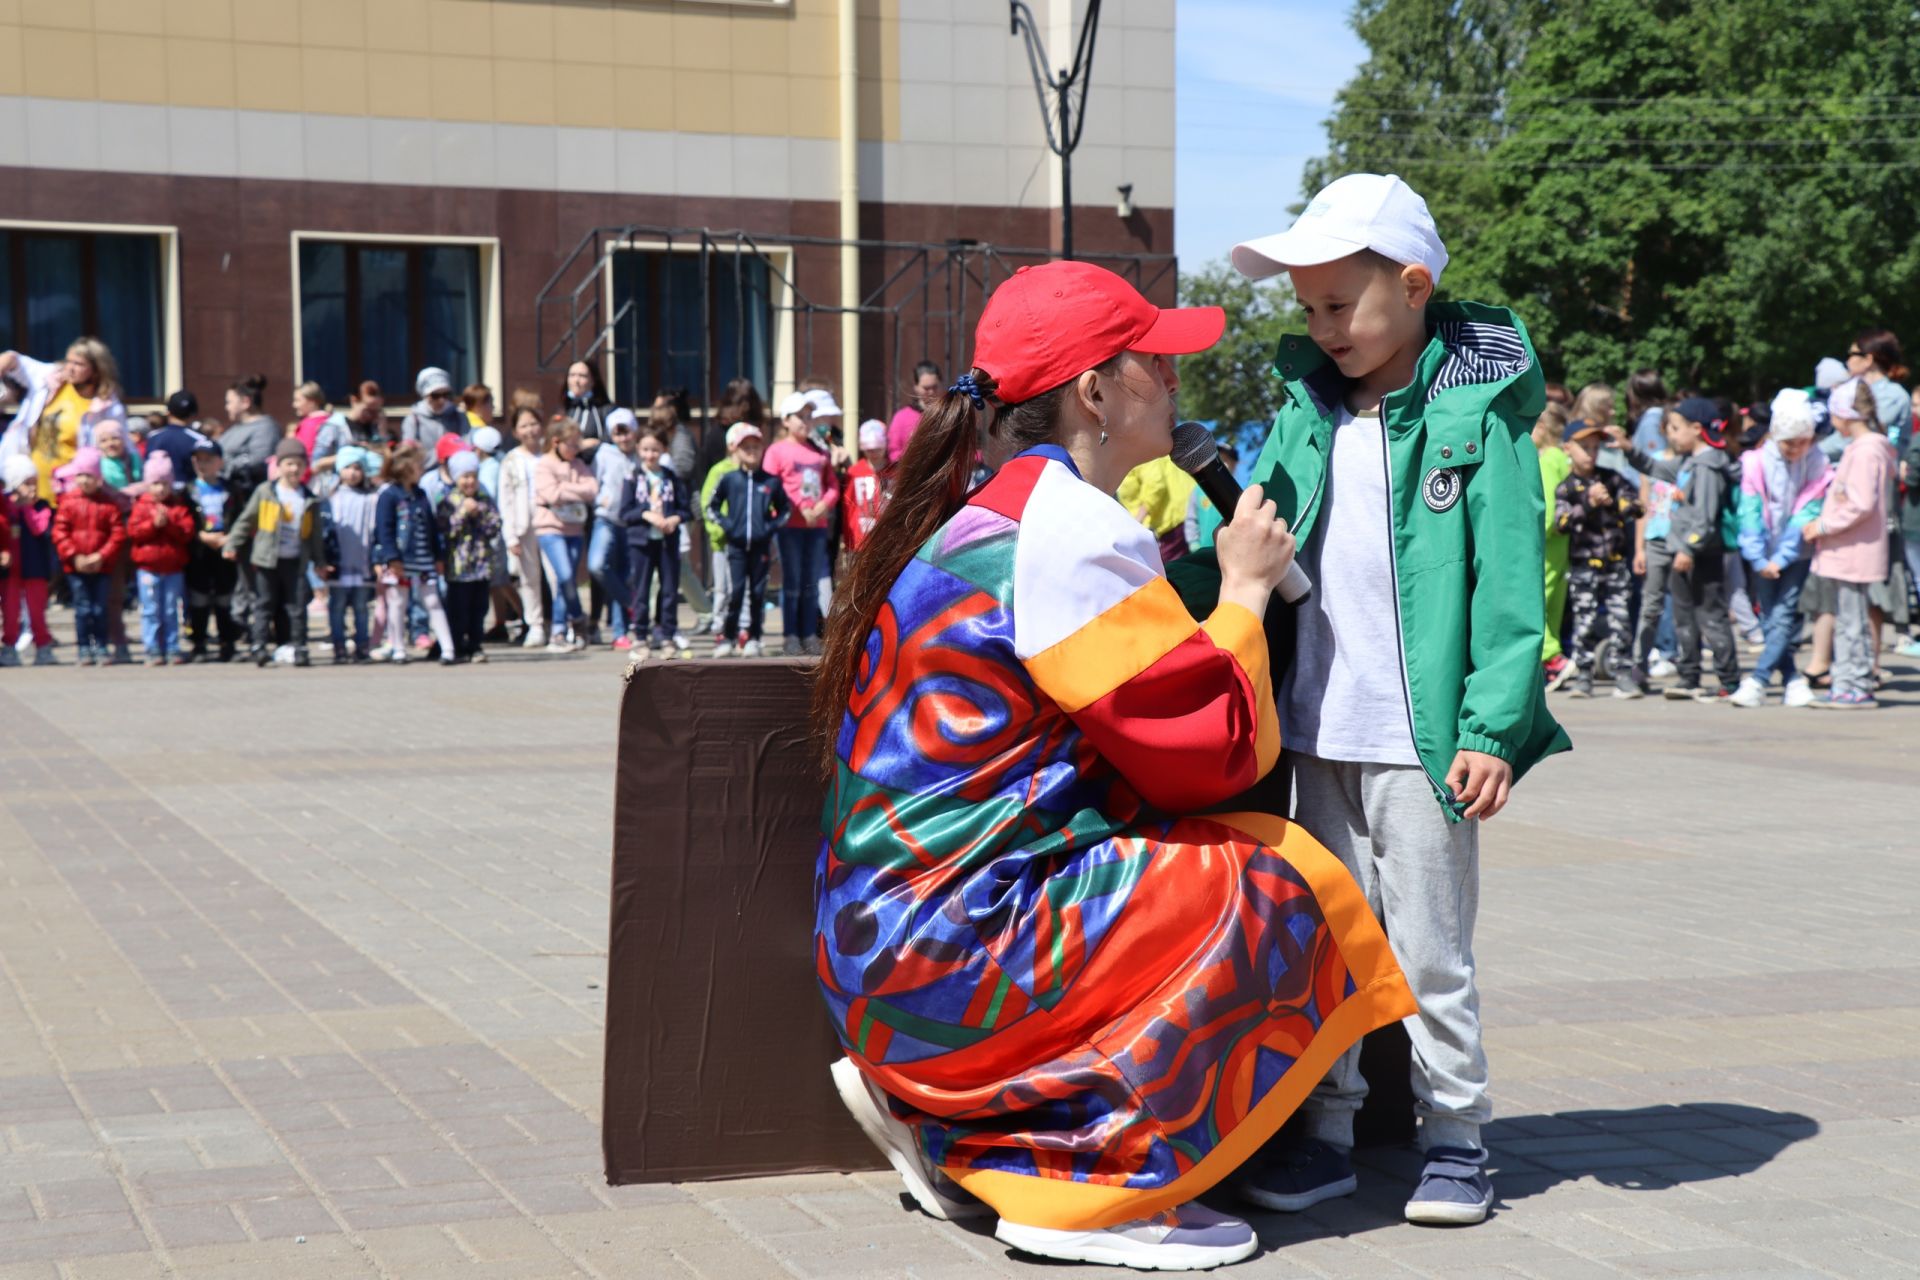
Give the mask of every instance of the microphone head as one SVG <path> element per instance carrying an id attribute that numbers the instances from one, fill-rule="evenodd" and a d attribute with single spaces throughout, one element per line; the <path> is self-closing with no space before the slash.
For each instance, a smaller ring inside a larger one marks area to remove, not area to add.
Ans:
<path id="1" fill-rule="evenodd" d="M 1218 455 L 1217 445 L 1211 432 L 1199 422 L 1187 421 L 1181 423 L 1175 428 L 1170 456 L 1173 463 L 1185 472 L 1195 473 L 1215 460 Z"/>

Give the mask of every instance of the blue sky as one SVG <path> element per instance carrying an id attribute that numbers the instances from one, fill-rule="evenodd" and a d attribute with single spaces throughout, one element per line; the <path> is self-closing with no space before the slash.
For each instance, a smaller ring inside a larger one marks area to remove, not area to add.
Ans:
<path id="1" fill-rule="evenodd" d="M 1364 59 L 1365 49 L 1348 26 L 1346 0 L 1178 0 L 1176 53 L 1177 111 L 1176 247 L 1184 271 L 1224 258 L 1234 243 L 1251 236 L 1284 230 L 1291 220 L 1289 207 L 1303 199 L 1299 183 L 1304 162 L 1324 151 L 1324 127 L 1334 94 Z"/>

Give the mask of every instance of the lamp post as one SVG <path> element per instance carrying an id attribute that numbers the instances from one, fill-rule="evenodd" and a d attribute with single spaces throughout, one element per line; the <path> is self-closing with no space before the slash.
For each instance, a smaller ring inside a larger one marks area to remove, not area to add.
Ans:
<path id="1" fill-rule="evenodd" d="M 1062 257 L 1069 260 L 1074 258 L 1072 184 L 1072 154 L 1079 144 L 1086 117 L 1085 109 L 1102 0 L 1088 0 L 1088 8 L 1071 67 L 1055 73 L 1029 7 L 1023 0 L 1010 0 L 1010 33 L 1024 37 L 1049 149 L 1062 161 Z"/>

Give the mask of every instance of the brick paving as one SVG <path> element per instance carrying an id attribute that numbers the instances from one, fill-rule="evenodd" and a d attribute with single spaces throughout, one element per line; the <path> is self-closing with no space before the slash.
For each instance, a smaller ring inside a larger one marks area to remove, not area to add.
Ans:
<path id="1" fill-rule="evenodd" d="M 17 670 L 0 684 L 0 1280 L 625 1277 L 956 1277 L 1102 1272 L 1022 1263 L 989 1237 L 905 1212 L 891 1177 L 871 1173 L 616 1189 L 601 1183 L 597 1129 L 612 765 L 620 661 L 601 651 L 569 658 L 506 656 L 485 668 Z M 1920 1273 L 1920 733 L 1920 671 L 1895 659 L 1891 708 L 1852 717 L 1655 703 L 1559 702 L 1579 750 L 1544 766 L 1486 833 L 1480 963 L 1499 1118 L 1490 1134 L 1500 1201 L 1491 1222 L 1463 1232 L 1406 1227 L 1398 1209 L 1417 1159 L 1406 1150 L 1366 1154 L 1360 1195 L 1294 1217 L 1256 1216 L 1266 1250 L 1234 1274 L 1280 1277 L 1904 1277 Z"/>

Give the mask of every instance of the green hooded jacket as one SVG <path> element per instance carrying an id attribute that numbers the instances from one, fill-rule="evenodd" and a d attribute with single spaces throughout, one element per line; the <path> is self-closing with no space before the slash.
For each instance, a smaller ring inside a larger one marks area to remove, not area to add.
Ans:
<path id="1" fill-rule="evenodd" d="M 1399 621 L 1399 647 L 1415 748 L 1439 803 L 1455 821 L 1463 810 L 1444 782 L 1459 750 L 1487 753 L 1510 763 L 1517 780 L 1541 758 L 1572 745 L 1546 707 L 1542 675 L 1544 512 L 1542 481 L 1530 427 L 1544 406 L 1544 381 L 1525 328 L 1512 311 L 1478 304 L 1446 303 L 1427 307 L 1428 341 L 1410 385 L 1387 395 L 1380 406 L 1388 435 L 1388 487 Z M 1287 394 L 1253 473 L 1304 546 L 1320 516 L 1326 465 L 1348 382 L 1308 336 L 1284 337 L 1272 368 Z M 1210 549 L 1169 565 L 1170 578 L 1195 616 L 1206 618 L 1217 603 L 1220 570 Z M 1292 660 L 1295 611 L 1277 600 L 1267 616 L 1276 672 Z"/>

